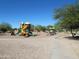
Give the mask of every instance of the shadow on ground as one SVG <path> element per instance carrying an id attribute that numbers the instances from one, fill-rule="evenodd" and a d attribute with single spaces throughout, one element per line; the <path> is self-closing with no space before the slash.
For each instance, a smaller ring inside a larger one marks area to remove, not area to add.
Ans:
<path id="1" fill-rule="evenodd" d="M 66 36 L 68 37 L 63 37 L 68 39 L 71 40 L 79 40 L 79 36 L 71 37 L 73 36 Z"/>

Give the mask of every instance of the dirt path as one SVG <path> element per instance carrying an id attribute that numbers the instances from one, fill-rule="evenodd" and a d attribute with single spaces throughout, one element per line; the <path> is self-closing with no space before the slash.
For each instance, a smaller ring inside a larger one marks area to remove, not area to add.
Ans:
<path id="1" fill-rule="evenodd" d="M 63 40 L 59 39 L 61 40 L 57 39 L 53 41 L 53 48 L 52 53 L 53 51 L 52 55 L 52 59 L 79 59 L 78 55 L 72 46 L 71 43 L 66 40 L 61 39 Z"/>
<path id="2" fill-rule="evenodd" d="M 78 55 L 79 57 L 78 51 L 79 47 L 78 49 L 79 43 L 79 41 L 69 40 L 64 39 L 66 38 L 60 37 L 62 35 L 59 34 L 55 36 L 45 36 L 45 35 L 34 37 L 25 38 L 23 37 L 17 37 L 19 36 L 15 37 L 8 37 L 6 36 L 2 37 L 1 35 L 0 40 L 0 59 L 79 59 Z"/>

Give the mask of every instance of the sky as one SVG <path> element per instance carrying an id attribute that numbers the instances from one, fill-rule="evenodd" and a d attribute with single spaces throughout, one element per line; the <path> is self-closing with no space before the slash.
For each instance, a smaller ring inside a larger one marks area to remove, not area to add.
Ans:
<path id="1" fill-rule="evenodd" d="M 0 0 L 0 23 L 5 22 L 10 23 L 13 27 L 14 28 L 20 27 L 19 26 L 19 22 L 29 22 L 34 25 L 41 25 L 45 26 L 50 25 L 54 25 L 57 21 L 53 18 L 54 12 L 56 8 L 62 7 L 67 4 L 71 4 L 76 2 L 76 0 Z"/>

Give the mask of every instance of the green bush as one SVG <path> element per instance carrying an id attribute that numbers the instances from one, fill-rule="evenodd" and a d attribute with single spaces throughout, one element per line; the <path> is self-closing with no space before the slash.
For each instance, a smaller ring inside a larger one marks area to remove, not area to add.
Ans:
<path id="1" fill-rule="evenodd" d="M 13 30 L 12 29 L 11 25 L 7 23 L 1 23 L 0 26 L 0 31 L 4 32 L 9 31 Z"/>

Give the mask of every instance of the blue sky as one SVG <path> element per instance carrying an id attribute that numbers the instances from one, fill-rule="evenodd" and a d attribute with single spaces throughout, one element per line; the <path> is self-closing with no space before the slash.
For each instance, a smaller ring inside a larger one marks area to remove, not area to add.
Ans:
<path id="1" fill-rule="evenodd" d="M 44 25 L 47 26 L 45 25 L 55 24 L 56 22 L 57 21 L 53 18 L 53 14 L 55 13 L 53 13 L 55 9 L 63 6 L 67 4 L 70 4 L 75 2 L 77 0 L 0 0 L 0 24 L 2 22 L 6 22 L 10 23 L 13 27 L 19 27 L 19 24 L 17 24 L 21 21 L 25 22 L 28 21 L 33 24 L 36 25 Z"/>

